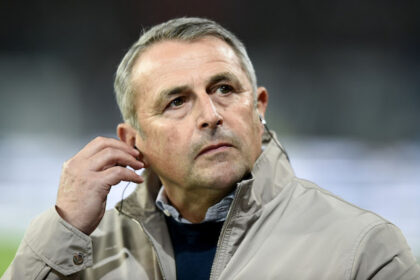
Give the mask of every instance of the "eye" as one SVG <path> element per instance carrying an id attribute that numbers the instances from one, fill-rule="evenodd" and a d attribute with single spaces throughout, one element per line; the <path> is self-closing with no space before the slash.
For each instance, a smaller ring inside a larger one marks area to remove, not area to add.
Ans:
<path id="1" fill-rule="evenodd" d="M 185 97 L 181 96 L 182 97 L 178 97 L 174 99 L 169 103 L 167 107 L 170 108 L 175 108 L 180 106 L 184 104 L 185 102 Z"/>
<path id="2" fill-rule="evenodd" d="M 230 93 L 234 91 L 234 88 L 231 86 L 226 84 L 222 84 L 224 85 L 221 85 L 216 88 L 216 92 L 220 92 L 222 94 L 226 94 Z"/>

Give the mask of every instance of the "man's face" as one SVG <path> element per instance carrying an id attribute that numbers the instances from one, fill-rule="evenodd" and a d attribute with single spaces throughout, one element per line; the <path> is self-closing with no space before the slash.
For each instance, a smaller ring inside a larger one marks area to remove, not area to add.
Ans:
<path id="1" fill-rule="evenodd" d="M 157 174 L 167 188 L 178 187 L 188 190 L 203 188 L 221 189 L 231 187 L 252 169 L 254 163 L 261 152 L 261 136 L 263 131 L 254 102 L 252 87 L 232 48 L 220 39 L 213 37 L 206 37 L 193 42 L 173 41 L 165 41 L 157 43 L 145 51 L 137 60 L 132 73 L 132 82 L 136 93 L 138 119 L 143 135 L 136 138 L 136 145 L 142 153 L 146 162 Z M 258 107 L 261 113 L 265 112 L 267 97 L 266 90 L 259 88 L 257 95 L 264 98 L 258 98 Z"/>

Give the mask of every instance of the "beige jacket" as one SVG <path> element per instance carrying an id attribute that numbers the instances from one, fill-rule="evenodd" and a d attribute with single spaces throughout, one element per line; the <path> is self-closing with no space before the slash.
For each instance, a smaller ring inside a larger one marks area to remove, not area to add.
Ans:
<path id="1" fill-rule="evenodd" d="M 210 279 L 409 279 L 420 279 L 420 268 L 399 229 L 394 225 L 375 214 L 357 207 L 333 195 L 310 182 L 296 178 L 288 162 L 274 142 L 270 141 L 264 151 L 255 164 L 250 177 L 238 183 L 236 194 L 220 236 Z M 172 247 L 163 214 L 155 208 L 155 198 L 161 184 L 156 176 L 149 172 L 146 182 L 138 187 L 136 191 L 124 201 L 122 213 L 116 209 L 108 211 L 98 227 L 90 237 L 85 235 L 61 219 L 53 209 L 36 218 L 27 231 L 14 260 L 2 279 L 166 279 L 175 279 L 175 265 Z"/>

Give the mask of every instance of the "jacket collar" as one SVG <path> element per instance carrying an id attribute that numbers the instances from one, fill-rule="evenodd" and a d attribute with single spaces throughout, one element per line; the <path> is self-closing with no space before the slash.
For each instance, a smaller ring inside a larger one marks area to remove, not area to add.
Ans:
<path id="1" fill-rule="evenodd" d="M 264 133 L 263 142 L 266 141 L 267 145 L 264 151 L 256 161 L 252 170 L 252 196 L 250 200 L 260 205 L 267 203 L 277 195 L 283 188 L 295 175 L 287 156 L 285 153 L 283 148 L 277 139 L 275 132 L 270 131 L 271 135 Z"/>
<path id="2" fill-rule="evenodd" d="M 286 156 L 279 147 L 279 143 L 274 132 L 271 132 L 272 136 L 266 132 L 263 135 L 262 144 L 267 145 L 255 163 L 250 175 L 252 175 L 238 183 L 237 194 L 241 197 L 236 197 L 235 200 L 239 199 L 240 207 L 243 213 L 250 214 L 249 210 L 254 209 L 255 210 L 271 200 L 283 189 L 283 186 L 294 177 L 294 173 Z M 116 209 L 123 213 L 140 220 L 149 218 L 159 212 L 155 204 L 157 195 L 161 186 L 160 178 L 151 170 L 145 170 L 142 175 L 146 180 L 137 186 L 136 190 L 121 202 L 117 203 Z"/>

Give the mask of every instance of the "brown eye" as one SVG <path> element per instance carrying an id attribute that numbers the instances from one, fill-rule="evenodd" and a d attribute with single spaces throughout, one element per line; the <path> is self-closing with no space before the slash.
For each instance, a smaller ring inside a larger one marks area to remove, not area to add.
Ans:
<path id="1" fill-rule="evenodd" d="M 168 107 L 178 107 L 185 103 L 185 97 L 178 97 L 176 98 L 169 103 Z"/>
<path id="2" fill-rule="evenodd" d="M 217 92 L 219 92 L 223 94 L 227 94 L 233 92 L 233 87 L 229 85 L 221 85 L 217 87 Z"/>

